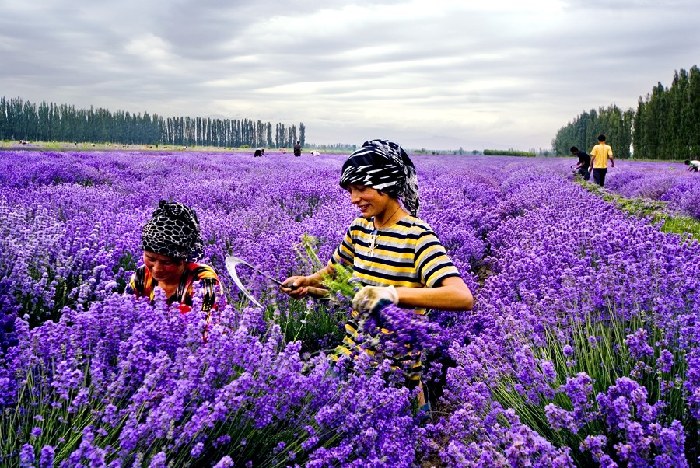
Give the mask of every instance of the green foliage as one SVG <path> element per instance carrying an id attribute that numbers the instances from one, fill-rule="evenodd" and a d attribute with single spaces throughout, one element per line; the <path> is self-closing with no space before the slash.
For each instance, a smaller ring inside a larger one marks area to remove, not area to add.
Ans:
<path id="1" fill-rule="evenodd" d="M 322 281 L 323 287 L 329 291 L 328 297 L 337 302 L 343 302 L 351 300 L 357 291 L 357 283 L 352 281 L 352 271 L 340 264 L 333 264 L 333 273 L 324 277 Z M 299 245 L 295 246 L 295 252 L 305 266 L 306 271 L 315 272 L 321 270 L 324 266 L 317 253 L 318 239 L 307 234 L 304 234 Z"/>
<path id="2" fill-rule="evenodd" d="M 357 283 L 352 281 L 352 271 L 339 264 L 333 265 L 334 273 L 333 275 L 325 278 L 323 282 L 324 287 L 328 289 L 331 297 L 341 297 L 347 299 L 348 301 L 352 299 L 357 291 Z"/>
<path id="3" fill-rule="evenodd" d="M 273 142 L 272 123 L 249 119 L 238 120 L 195 117 L 165 117 L 118 110 L 114 112 L 101 108 L 77 109 L 72 105 L 41 102 L 37 105 L 19 98 L 0 97 L 0 139 L 54 142 L 74 142 L 76 147 L 82 142 L 156 145 L 160 144 L 184 146 L 245 147 L 288 147 L 297 139 L 297 129 L 295 125 L 276 124 L 277 136 Z"/>
<path id="4" fill-rule="evenodd" d="M 507 150 L 489 149 L 485 149 L 483 152 L 484 155 L 504 155 L 517 156 L 534 157 L 537 155 L 533 152 L 523 151 L 519 151 L 511 149 Z"/>
<path id="5" fill-rule="evenodd" d="M 323 268 L 324 264 L 320 259 L 317 252 L 319 241 L 316 237 L 307 234 L 303 234 L 298 245 L 294 246 L 294 250 L 298 258 L 304 266 L 304 271 L 311 273 L 315 272 Z"/>
<path id="6" fill-rule="evenodd" d="M 302 351 L 313 352 L 334 347 L 342 340 L 343 334 L 342 324 L 346 321 L 347 317 L 349 301 L 354 294 L 354 289 L 350 281 L 352 273 L 340 266 L 336 266 L 335 276 L 325 278 L 322 285 L 329 290 L 328 296 L 320 299 L 290 299 L 288 306 L 282 309 L 272 306 L 268 307 L 265 313 L 266 319 L 279 325 L 287 342 L 294 341 L 302 341 Z M 314 236 L 304 234 L 294 249 L 302 266 L 302 271 L 313 273 L 323 268 L 324 264 L 319 258 L 317 250 L 319 242 Z"/>
<path id="7" fill-rule="evenodd" d="M 313 353 L 325 349 L 333 348 L 342 340 L 343 334 L 342 324 L 346 321 L 346 308 L 338 307 L 336 303 L 326 300 L 317 300 L 310 304 L 305 300 L 291 299 L 288 306 L 284 309 L 268 308 L 264 315 L 266 320 L 278 324 L 284 336 L 285 342 L 300 341 L 302 345 L 302 352 L 308 352 Z"/>
<path id="8" fill-rule="evenodd" d="M 283 466 L 290 466 L 290 461 L 287 457 L 294 452 L 303 455 L 302 443 L 308 438 L 306 430 L 298 424 L 290 426 L 287 421 L 269 424 L 261 429 L 255 427 L 242 411 L 238 411 L 230 419 L 216 425 L 206 433 L 210 440 L 216 440 L 221 437 L 225 437 L 228 442 L 215 447 L 207 446 L 198 457 L 193 458 L 190 452 L 195 444 L 191 442 L 174 453 L 172 460 L 168 465 L 176 467 L 197 466 L 214 466 L 222 457 L 227 455 L 234 459 L 248 461 L 250 466 L 264 466 L 268 467 Z M 279 443 L 284 443 L 285 451 L 280 451 L 276 449 Z M 155 455 L 156 450 L 151 449 L 149 456 Z"/>
<path id="9" fill-rule="evenodd" d="M 694 238 L 700 240 L 700 220 L 686 216 L 667 216 L 669 215 L 663 217 L 663 223 L 661 227 L 662 231 L 667 232 L 671 232 L 683 235 L 684 234 L 688 234 Z"/>
<path id="10" fill-rule="evenodd" d="M 698 123 L 700 115 L 700 71 L 697 66 L 692 66 L 689 72 L 683 69 L 675 72 L 671 87 L 666 88 L 660 81 L 644 99 L 640 97 L 635 124 L 634 144 L 636 156 L 647 158 L 672 159 L 687 159 L 695 156 L 700 153 L 700 127 Z"/>
<path id="11" fill-rule="evenodd" d="M 552 143 L 555 153 L 568 156 L 571 145 L 583 150 L 593 146 L 597 134 L 604 133 L 618 158 L 626 158 L 631 156 L 630 147 L 634 146 L 634 157 L 652 159 L 687 159 L 700 155 L 700 73 L 700 69 L 695 65 L 688 71 L 683 69 L 675 72 L 671 87 L 665 87 L 660 81 L 645 98 L 640 97 L 636 111 L 631 108 L 623 112 L 615 105 L 582 113 L 567 125 L 559 129 Z"/>
<path id="12" fill-rule="evenodd" d="M 624 159 L 631 157 L 630 148 L 632 141 L 632 131 L 635 115 L 632 109 L 623 111 L 615 105 L 605 108 L 593 109 L 588 112 L 584 112 L 564 127 L 560 128 L 552 142 L 552 146 L 556 154 L 563 155 L 570 155 L 570 147 L 575 146 L 582 151 L 589 151 L 597 142 L 597 136 L 602 133 L 606 135 L 606 141 L 613 147 L 613 151 L 616 157 Z"/>

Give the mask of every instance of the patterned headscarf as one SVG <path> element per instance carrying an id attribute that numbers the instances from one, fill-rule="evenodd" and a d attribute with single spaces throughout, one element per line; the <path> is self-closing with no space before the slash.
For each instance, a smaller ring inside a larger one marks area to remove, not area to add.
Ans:
<path id="1" fill-rule="evenodd" d="M 342 167 L 340 184 L 344 189 L 353 184 L 368 186 L 401 200 L 404 206 L 413 216 L 417 216 L 419 205 L 418 183 L 415 167 L 405 151 L 397 144 L 390 141 L 378 139 L 364 142 L 361 148 L 351 154 Z"/>
<path id="2" fill-rule="evenodd" d="M 161 200 L 157 209 L 153 212 L 152 217 L 142 230 L 142 249 L 178 259 L 195 260 L 203 254 L 203 243 L 201 237 L 199 223 L 196 213 L 190 208 L 180 203 L 171 203 Z"/>

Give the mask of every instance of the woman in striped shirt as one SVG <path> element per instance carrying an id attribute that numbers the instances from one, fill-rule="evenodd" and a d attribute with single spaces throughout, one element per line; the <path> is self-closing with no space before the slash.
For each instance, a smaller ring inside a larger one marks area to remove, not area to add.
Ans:
<path id="1" fill-rule="evenodd" d="M 428 224 L 417 217 L 419 204 L 417 178 L 414 165 L 402 148 L 395 143 L 383 140 L 368 141 L 347 159 L 343 166 L 340 185 L 348 191 L 351 203 L 360 210 L 360 216 L 352 222 L 342 242 L 338 247 L 326 267 L 309 276 L 292 276 L 283 283 L 282 290 L 297 299 L 322 288 L 323 277 L 333 275 L 335 263 L 352 269 L 354 278 L 363 286 L 354 297 L 352 317 L 345 326 L 346 334 L 344 341 L 336 350 L 338 354 L 354 355 L 357 351 L 356 339 L 365 319 L 386 304 L 392 303 L 400 307 L 414 309 L 417 315 L 424 316 L 427 308 L 450 310 L 470 310 L 473 305 L 473 297 L 439 240 Z M 411 382 L 420 385 L 421 366 L 419 356 L 413 355 L 413 361 L 406 371 L 406 378 Z M 372 354 L 376 351 L 364 345 L 364 350 Z M 363 344 L 374 340 L 363 337 Z M 423 402 L 422 392 L 419 401 Z"/>

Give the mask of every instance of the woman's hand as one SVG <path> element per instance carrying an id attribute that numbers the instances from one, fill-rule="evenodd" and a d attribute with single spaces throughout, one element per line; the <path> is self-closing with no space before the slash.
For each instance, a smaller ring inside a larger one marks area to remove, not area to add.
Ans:
<path id="1" fill-rule="evenodd" d="M 298 299 L 302 298 L 308 295 L 315 297 L 325 297 L 329 292 L 325 289 L 317 286 L 317 284 L 311 276 L 293 276 L 286 279 L 282 284 L 280 288 L 283 292 L 289 295 L 293 298 Z"/>
<path id="2" fill-rule="evenodd" d="M 283 292 L 289 295 L 293 298 L 298 299 L 307 295 L 310 284 L 309 279 L 305 276 L 292 276 L 283 281 L 280 287 Z"/>
<path id="3" fill-rule="evenodd" d="M 376 309 L 381 306 L 390 303 L 397 304 L 399 299 L 397 291 L 393 286 L 385 287 L 364 286 L 361 290 L 356 293 L 352 301 L 353 310 L 360 311 L 365 310 L 371 312 L 376 312 Z"/>

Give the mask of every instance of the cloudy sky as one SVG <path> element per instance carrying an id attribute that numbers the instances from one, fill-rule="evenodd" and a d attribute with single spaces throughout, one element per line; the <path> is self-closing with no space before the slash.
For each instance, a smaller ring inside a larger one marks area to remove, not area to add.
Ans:
<path id="1" fill-rule="evenodd" d="M 696 0 L 416 0 L 390 1 L 234 0 L 0 0 L 0 95 L 25 99 L 158 114 L 250 119 L 306 125 L 308 142 L 361 144 L 366 138 L 390 138 L 409 148 L 453 149 L 516 148 L 549 148 L 557 130 L 585 110 L 616 104 L 624 108 L 635 107 L 639 96 L 646 96 L 658 81 L 670 86 L 674 71 L 700 64 L 700 11 Z"/>

